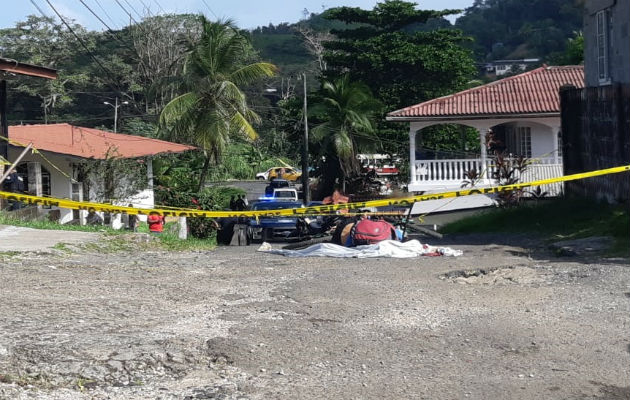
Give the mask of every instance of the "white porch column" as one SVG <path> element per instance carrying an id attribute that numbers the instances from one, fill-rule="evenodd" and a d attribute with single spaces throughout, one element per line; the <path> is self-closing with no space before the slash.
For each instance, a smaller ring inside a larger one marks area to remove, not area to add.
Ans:
<path id="1" fill-rule="evenodd" d="M 416 138 L 417 132 L 414 128 L 413 124 L 411 124 L 409 135 L 410 147 L 410 182 L 413 183 L 417 182 L 416 165 L 415 166 L 416 158 Z"/>
<path id="2" fill-rule="evenodd" d="M 147 157 L 146 161 L 147 169 L 148 188 L 152 190 L 154 185 L 153 178 L 153 172 L 152 157 Z"/>
<path id="3" fill-rule="evenodd" d="M 42 176 L 41 167 L 41 163 L 37 162 L 27 162 L 28 178 L 28 185 L 29 191 L 32 195 L 40 197 L 43 195 Z"/>
<path id="4" fill-rule="evenodd" d="M 559 154 L 561 150 L 559 144 L 559 133 L 562 127 L 558 126 L 552 126 L 552 132 L 553 148 L 555 149 L 554 154 L 554 163 L 557 164 L 562 164 L 563 162 L 562 158 Z"/>
<path id="5" fill-rule="evenodd" d="M 480 156 L 481 160 L 482 170 L 486 168 L 487 162 L 487 154 L 486 137 L 487 129 L 489 128 L 483 128 L 479 129 L 478 127 L 479 136 L 480 140 Z"/>

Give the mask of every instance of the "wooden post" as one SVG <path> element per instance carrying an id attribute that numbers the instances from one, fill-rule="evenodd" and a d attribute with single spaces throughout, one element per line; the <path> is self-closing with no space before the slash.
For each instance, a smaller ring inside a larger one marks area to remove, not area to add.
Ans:
<path id="1" fill-rule="evenodd" d="M 0 83 L 0 156 L 8 161 L 8 132 L 7 109 L 7 84 L 6 80 L 1 80 Z"/>

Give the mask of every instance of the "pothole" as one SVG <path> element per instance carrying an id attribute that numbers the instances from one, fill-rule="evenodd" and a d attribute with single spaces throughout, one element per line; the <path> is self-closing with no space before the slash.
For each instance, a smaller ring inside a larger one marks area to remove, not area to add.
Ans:
<path id="1" fill-rule="evenodd" d="M 465 270 L 452 271 L 440 276 L 440 279 L 451 281 L 455 283 L 464 284 L 491 285 L 502 284 L 530 284 L 544 282 L 544 277 L 539 270 L 530 267 L 522 266 L 507 266 L 509 267 L 481 268 Z"/>

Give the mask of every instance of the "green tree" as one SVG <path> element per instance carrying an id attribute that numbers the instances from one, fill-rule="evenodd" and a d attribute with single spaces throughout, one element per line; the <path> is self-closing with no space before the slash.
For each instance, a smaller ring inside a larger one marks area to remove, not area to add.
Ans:
<path id="1" fill-rule="evenodd" d="M 374 99 L 368 87 L 360 82 L 351 82 L 349 76 L 346 74 L 332 81 L 323 81 L 319 98 L 308 112 L 319 121 L 312 130 L 311 140 L 318 146 L 320 159 L 324 158 L 324 187 L 332 188 L 335 180 L 339 177 L 344 184 L 345 178 L 358 175 L 359 170 L 356 155 L 363 149 L 374 148 L 378 139 L 375 133 L 374 117 L 380 112 L 382 105 Z"/>
<path id="2" fill-rule="evenodd" d="M 435 21 L 457 10 L 435 11 L 417 10 L 415 3 L 398 0 L 387 0 L 376 5 L 373 10 L 344 7 L 328 10 L 324 16 L 345 22 L 348 27 L 344 30 L 333 30 L 338 39 L 324 43 L 327 49 L 325 56 L 328 67 L 327 75 L 331 76 L 348 71 L 352 80 L 364 82 L 385 106 L 383 111 L 388 112 L 454 92 L 464 87 L 476 70 L 469 50 L 463 48 L 462 43 L 467 40 L 458 29 L 430 29 L 428 22 L 435 26 L 440 26 Z M 401 124 L 386 123 L 382 114 L 376 128 L 383 145 L 383 152 L 405 156 L 408 152 L 407 129 Z"/>
<path id="3" fill-rule="evenodd" d="M 416 10 L 416 4 L 399 0 L 387 0 L 376 5 L 373 10 L 345 7 L 335 8 L 328 11 L 325 17 L 346 22 L 350 28 L 343 30 L 334 30 L 337 39 L 325 43 L 327 50 L 325 58 L 333 74 L 349 71 L 351 79 L 365 82 L 390 111 L 452 92 L 462 87 L 475 71 L 470 52 L 461 46 L 466 39 L 459 30 L 441 29 L 426 31 L 411 31 L 409 27 L 427 23 L 431 19 L 439 18 L 453 13 L 457 10 L 432 11 Z"/>
<path id="4" fill-rule="evenodd" d="M 69 106 L 73 103 L 73 98 L 69 93 L 74 87 L 86 84 L 89 79 L 88 75 L 77 64 L 82 48 L 77 38 L 62 24 L 49 17 L 39 17 L 32 15 L 27 17 L 26 21 L 18 22 L 15 27 L 0 30 L 0 52 L 4 58 L 10 58 L 20 62 L 28 63 L 58 69 L 58 79 L 53 80 L 18 77 L 10 84 L 15 88 L 16 96 L 11 96 L 10 103 L 22 111 L 20 117 L 28 119 L 38 115 L 44 114 L 44 122 L 47 123 L 50 115 L 60 107 Z M 72 29 L 88 48 L 94 46 L 94 42 L 82 26 L 71 23 Z"/>
<path id="5" fill-rule="evenodd" d="M 476 40 L 469 47 L 473 49 L 478 60 L 494 60 L 502 58 L 512 59 L 537 57 L 546 60 L 550 54 L 564 51 L 567 39 L 582 26 L 582 16 L 583 0 L 476 0 L 456 22 L 455 27 L 462 30 L 466 34 L 471 36 Z"/>
<path id="6" fill-rule="evenodd" d="M 259 121 L 258 115 L 249 108 L 246 96 L 240 87 L 273 75 L 276 69 L 273 64 L 263 62 L 245 63 L 251 52 L 251 46 L 247 38 L 238 32 L 231 21 L 221 22 L 211 22 L 200 16 L 202 28 L 200 39 L 191 49 L 186 60 L 182 86 L 188 91 L 169 102 L 164 108 L 160 116 L 160 123 L 171 139 L 196 145 L 204 151 L 205 159 L 199 180 L 199 191 L 203 189 L 208 170 L 211 162 L 218 163 L 232 135 L 243 135 L 253 140 L 258 136 L 252 124 Z"/>

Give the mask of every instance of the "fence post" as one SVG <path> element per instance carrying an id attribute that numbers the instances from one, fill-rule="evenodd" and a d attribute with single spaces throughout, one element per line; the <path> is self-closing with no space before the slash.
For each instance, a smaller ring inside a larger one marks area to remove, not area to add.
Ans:
<path id="1" fill-rule="evenodd" d="M 184 216 L 180 217 L 179 216 L 178 223 L 179 228 L 178 235 L 179 239 L 184 240 L 186 240 L 188 231 L 187 230 L 187 218 Z"/>

